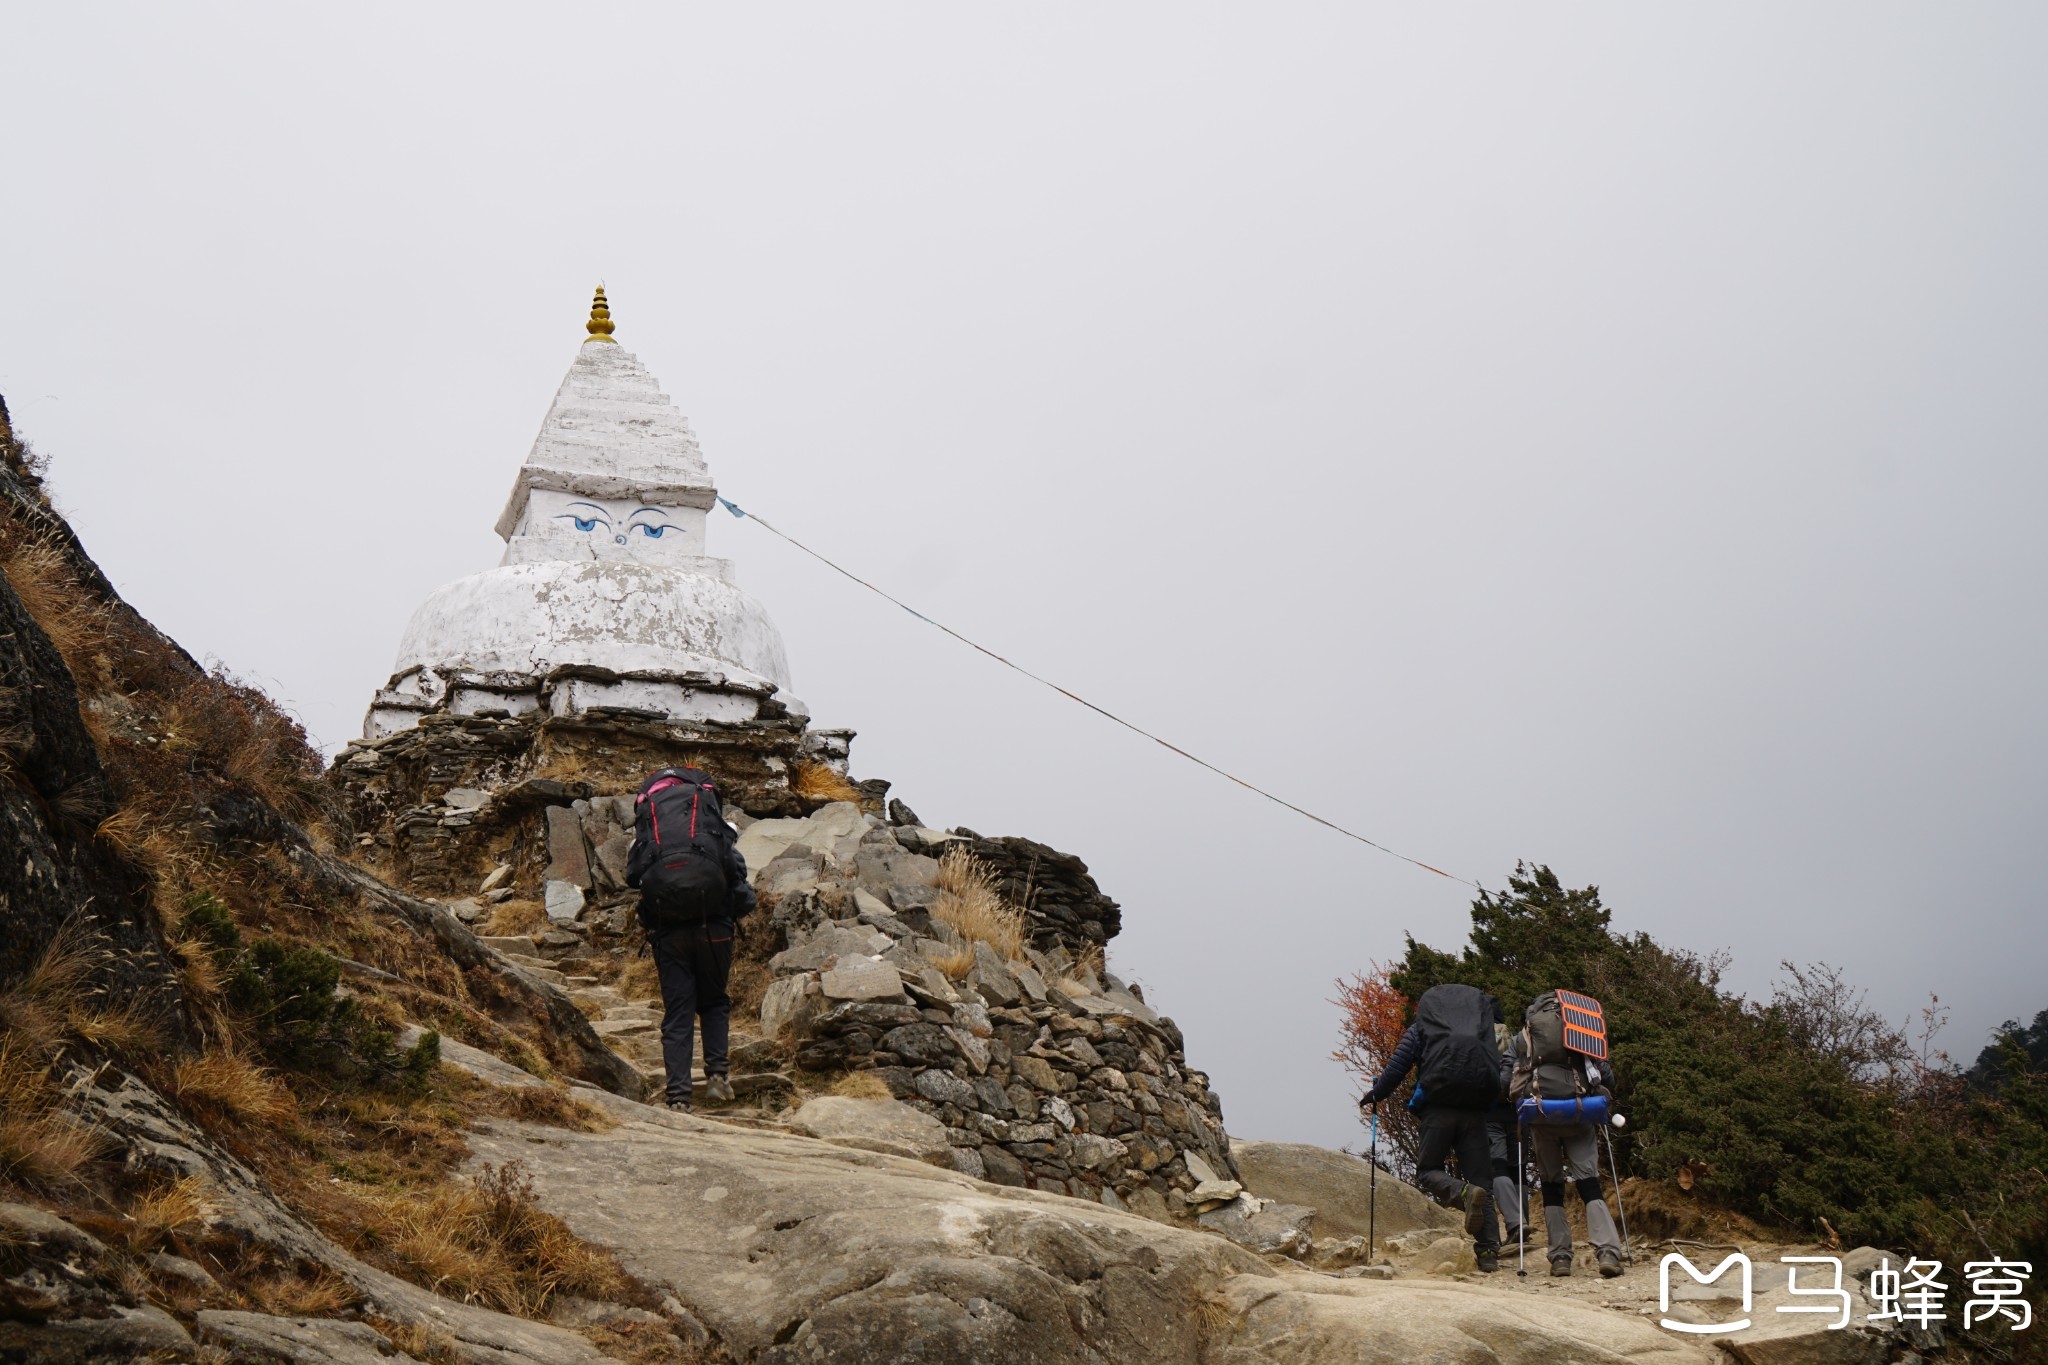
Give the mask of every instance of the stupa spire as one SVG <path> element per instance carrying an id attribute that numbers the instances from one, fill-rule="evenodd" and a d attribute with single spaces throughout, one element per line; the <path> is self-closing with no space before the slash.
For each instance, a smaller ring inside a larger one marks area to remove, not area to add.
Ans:
<path id="1" fill-rule="evenodd" d="M 616 327 L 611 318 L 604 287 L 600 284 L 596 289 L 589 319 L 585 326 L 589 335 L 585 342 L 599 341 L 615 343 L 612 334 Z"/>

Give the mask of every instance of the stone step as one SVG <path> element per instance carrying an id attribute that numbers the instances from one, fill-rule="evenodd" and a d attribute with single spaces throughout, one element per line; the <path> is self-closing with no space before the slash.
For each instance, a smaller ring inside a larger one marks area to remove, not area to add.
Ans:
<path id="1" fill-rule="evenodd" d="M 530 936 L 516 935 L 514 936 L 480 936 L 480 941 L 486 946 L 503 953 L 533 954 L 536 944 Z"/>
<path id="2" fill-rule="evenodd" d="M 600 1037 L 608 1040 L 651 1033 L 658 1033 L 659 1021 L 640 1019 L 617 1020 L 606 1018 L 592 1021 L 592 1028 Z"/>

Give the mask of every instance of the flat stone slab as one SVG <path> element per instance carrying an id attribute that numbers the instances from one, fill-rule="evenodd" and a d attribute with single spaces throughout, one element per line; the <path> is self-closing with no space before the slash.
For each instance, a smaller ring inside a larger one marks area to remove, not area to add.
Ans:
<path id="1" fill-rule="evenodd" d="M 835 966 L 820 976 L 821 991 L 827 998 L 841 1000 L 895 1000 L 903 995 L 902 978 L 895 967 L 876 958 L 858 954 L 842 955 Z"/>
<path id="2" fill-rule="evenodd" d="M 277 1363 L 281 1365 L 402 1365 L 418 1358 L 398 1352 L 386 1338 L 365 1324 L 319 1318 L 290 1318 L 252 1312 L 208 1310 L 197 1313 L 196 1324 L 199 1342 L 228 1350 L 235 1361 Z"/>
<path id="3" fill-rule="evenodd" d="M 795 1132 L 841 1144 L 944 1166 L 950 1165 L 950 1147 L 944 1127 L 937 1119 L 900 1101 L 823 1096 L 808 1100 L 785 1120 Z"/>

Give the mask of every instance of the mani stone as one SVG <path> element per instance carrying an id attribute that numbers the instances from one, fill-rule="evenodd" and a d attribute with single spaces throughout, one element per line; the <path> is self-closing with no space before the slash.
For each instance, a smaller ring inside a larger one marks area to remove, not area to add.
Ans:
<path id="1" fill-rule="evenodd" d="M 821 974 L 821 987 L 824 995 L 832 999 L 860 1001 L 896 999 L 903 994 L 901 978 L 896 968 L 876 958 L 856 953 L 840 956 L 834 967 Z"/>
<path id="2" fill-rule="evenodd" d="M 546 840 L 550 861 L 544 875 L 545 880 L 570 882 L 587 891 L 592 886 L 587 848 L 580 821 L 571 807 L 551 806 L 546 809 Z"/>

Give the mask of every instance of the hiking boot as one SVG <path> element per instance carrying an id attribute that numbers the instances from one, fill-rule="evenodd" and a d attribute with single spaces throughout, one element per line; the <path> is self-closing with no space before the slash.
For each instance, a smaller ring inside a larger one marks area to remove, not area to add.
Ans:
<path id="1" fill-rule="evenodd" d="M 1550 1276 L 1559 1278 L 1570 1277 L 1573 1273 L 1573 1264 L 1570 1259 L 1560 1258 L 1550 1261 Z"/>
<path id="2" fill-rule="evenodd" d="M 1625 1272 L 1623 1261 L 1619 1252 L 1611 1250 L 1601 1250 L 1598 1254 L 1598 1266 L 1600 1275 L 1604 1278 L 1614 1278 L 1622 1276 Z"/>
<path id="3" fill-rule="evenodd" d="M 1486 1232 L 1491 1213 L 1490 1199 L 1486 1189 L 1476 1185 L 1468 1185 L 1461 1199 L 1465 1215 L 1464 1226 L 1467 1234 L 1477 1240 Z"/>
<path id="4" fill-rule="evenodd" d="M 707 1100 L 716 1103 L 731 1103 L 735 1098 L 735 1093 L 725 1074 L 718 1074 L 707 1078 L 705 1089 Z"/>
<path id="5" fill-rule="evenodd" d="M 669 1099 L 666 1103 L 667 1110 L 674 1113 L 690 1114 L 692 1109 L 691 1101 L 687 1099 Z"/>
<path id="6" fill-rule="evenodd" d="M 1476 1254 L 1476 1261 L 1478 1272 L 1491 1274 L 1497 1272 L 1499 1268 L 1497 1253 L 1491 1250 L 1482 1250 Z"/>

